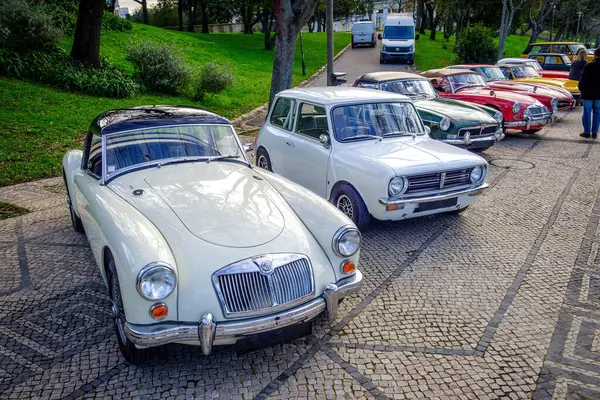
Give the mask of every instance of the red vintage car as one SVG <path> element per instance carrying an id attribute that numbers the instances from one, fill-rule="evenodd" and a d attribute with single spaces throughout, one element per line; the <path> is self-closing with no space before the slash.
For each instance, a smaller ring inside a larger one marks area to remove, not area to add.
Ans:
<path id="1" fill-rule="evenodd" d="M 526 133 L 535 133 L 554 120 L 554 114 L 548 108 L 531 96 L 506 91 L 496 90 L 489 87 L 480 73 L 464 69 L 437 69 L 423 72 L 422 76 L 429 78 L 441 97 L 470 102 L 491 107 L 501 111 L 504 117 L 503 128 L 520 130 Z"/>
<path id="2" fill-rule="evenodd" d="M 504 75 L 499 67 L 482 64 L 464 64 L 446 67 L 452 69 L 468 69 L 472 71 L 481 73 L 490 88 L 496 90 L 509 91 L 534 97 L 548 108 L 554 112 L 558 110 L 562 111 L 572 109 L 576 104 L 576 102 L 571 94 L 565 89 L 559 87 L 541 84 L 538 84 L 509 80 Z"/>

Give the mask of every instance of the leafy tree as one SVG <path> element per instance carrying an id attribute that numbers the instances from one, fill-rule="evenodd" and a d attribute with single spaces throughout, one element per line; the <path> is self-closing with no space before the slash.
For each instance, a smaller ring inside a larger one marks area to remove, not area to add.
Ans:
<path id="1" fill-rule="evenodd" d="M 495 45 L 492 31 L 488 28 L 481 24 L 476 24 L 464 29 L 457 44 L 457 51 L 458 57 L 462 63 L 471 64 L 472 63 L 494 64 L 497 50 Z"/>
<path id="2" fill-rule="evenodd" d="M 71 56 L 76 60 L 80 61 L 85 64 L 93 66 L 100 66 L 100 37 L 102 20 L 104 12 L 105 4 L 105 0 L 80 0 L 77 22 L 74 39 L 71 51 Z"/>

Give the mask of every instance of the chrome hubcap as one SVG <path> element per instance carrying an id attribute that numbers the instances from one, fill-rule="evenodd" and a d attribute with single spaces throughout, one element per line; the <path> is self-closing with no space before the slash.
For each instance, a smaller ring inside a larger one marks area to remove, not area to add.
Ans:
<path id="1" fill-rule="evenodd" d="M 268 164 L 266 158 L 266 157 L 261 155 L 258 159 L 258 164 L 259 168 L 266 169 L 268 169 Z"/>
<path id="2" fill-rule="evenodd" d="M 117 281 L 113 279 L 113 299 L 112 314 L 117 331 L 122 343 L 126 343 L 127 339 L 124 328 L 124 314 L 120 290 L 119 286 Z"/>
<path id="3" fill-rule="evenodd" d="M 336 207 L 340 210 L 347 216 L 351 219 L 353 219 L 353 208 L 352 203 L 348 196 L 343 194 L 343 195 L 339 196 L 337 202 Z"/>

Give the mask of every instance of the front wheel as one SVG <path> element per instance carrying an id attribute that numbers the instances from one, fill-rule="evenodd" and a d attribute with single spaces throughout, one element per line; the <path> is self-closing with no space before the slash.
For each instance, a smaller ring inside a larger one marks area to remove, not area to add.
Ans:
<path id="1" fill-rule="evenodd" d="M 63 175 L 65 187 L 67 192 L 66 199 L 69 209 L 70 217 L 72 224 L 74 230 L 79 233 L 84 233 L 84 228 L 81 219 L 77 215 L 74 210 L 73 204 L 72 203 L 72 199 L 67 184 L 65 175 L 63 170 Z"/>
<path id="2" fill-rule="evenodd" d="M 122 297 L 114 260 L 111 260 L 109 264 L 109 284 L 110 296 L 113 304 L 112 309 L 113 323 L 119 348 L 122 354 L 127 361 L 132 364 L 138 364 L 143 362 L 146 358 L 146 353 L 145 349 L 138 349 L 127 337 L 125 333 L 125 320 L 126 322 Z"/>
<path id="3" fill-rule="evenodd" d="M 356 190 L 348 184 L 340 184 L 332 194 L 332 203 L 349 218 L 353 221 L 360 231 L 364 231 L 368 229 L 370 219 L 370 215 L 364 202 Z"/>

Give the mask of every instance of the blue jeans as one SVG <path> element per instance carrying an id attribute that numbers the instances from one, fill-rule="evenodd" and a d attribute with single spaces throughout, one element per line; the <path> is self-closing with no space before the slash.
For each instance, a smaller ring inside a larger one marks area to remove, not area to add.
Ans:
<path id="1" fill-rule="evenodd" d="M 597 134 L 599 130 L 600 126 L 600 100 L 583 100 L 583 105 L 584 109 L 582 119 L 584 130 L 585 135 Z"/>

